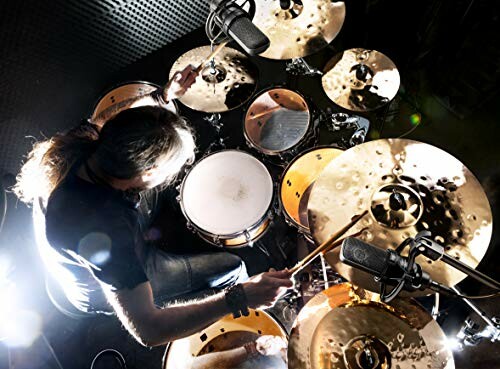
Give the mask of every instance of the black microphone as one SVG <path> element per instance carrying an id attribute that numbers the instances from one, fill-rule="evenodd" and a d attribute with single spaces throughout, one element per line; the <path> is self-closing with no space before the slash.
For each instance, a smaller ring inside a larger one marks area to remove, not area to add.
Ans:
<path id="1" fill-rule="evenodd" d="M 419 264 L 414 263 L 409 271 L 407 271 L 409 262 L 407 257 L 403 257 L 395 251 L 390 249 L 384 250 L 355 238 L 348 237 L 342 244 L 340 254 L 340 260 L 344 263 L 348 265 L 364 271 L 375 276 L 377 281 L 393 285 L 404 279 L 403 290 L 410 291 L 430 289 L 440 293 L 456 295 L 456 293 L 450 288 L 432 280 L 428 274 L 423 270 Z"/>
<path id="2" fill-rule="evenodd" d="M 255 55 L 263 52 L 270 46 L 270 40 L 262 31 L 253 24 L 247 12 L 246 12 L 232 0 L 210 0 L 210 4 L 211 10 L 215 12 L 215 21 L 220 28 L 229 36 L 233 39 L 250 55 Z"/>

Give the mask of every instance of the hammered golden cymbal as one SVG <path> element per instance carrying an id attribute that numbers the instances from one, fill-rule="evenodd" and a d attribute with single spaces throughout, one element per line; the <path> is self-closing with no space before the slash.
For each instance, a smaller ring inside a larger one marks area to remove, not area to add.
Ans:
<path id="1" fill-rule="evenodd" d="M 369 210 L 368 214 L 348 232 L 352 234 L 366 227 L 359 239 L 383 249 L 394 249 L 407 238 L 416 236 L 419 231 L 428 230 L 436 242 L 444 246 L 447 254 L 474 268 L 485 255 L 492 235 L 492 215 L 488 200 L 480 184 L 471 172 L 456 158 L 444 151 L 428 144 L 406 139 L 381 139 L 356 146 L 344 152 L 328 165 L 317 180 L 309 198 L 308 207 L 309 226 L 315 242 L 322 244 L 333 233 L 348 223 L 353 215 Z M 346 279 L 364 288 L 374 291 L 379 291 L 379 284 L 374 282 L 372 275 L 346 265 L 339 261 L 339 250 L 335 249 L 325 255 L 326 260 Z M 416 260 L 430 275 L 432 279 L 447 286 L 454 286 L 465 278 L 464 274 L 441 261 L 432 261 L 420 255 Z M 394 193 L 400 194 L 401 202 L 394 204 Z M 411 294 L 422 294 L 422 290 Z"/>
<path id="2" fill-rule="evenodd" d="M 218 113 L 228 111 L 239 107 L 249 100 L 256 88 L 258 75 L 258 69 L 244 54 L 230 47 L 225 47 L 213 58 L 213 62 L 207 62 L 196 78 L 195 82 L 179 100 L 185 105 L 195 110 L 210 113 Z M 211 52 L 210 46 L 203 46 L 188 51 L 177 59 L 170 70 L 170 79 L 175 72 L 184 69 L 187 65 L 199 66 Z"/>
<path id="3" fill-rule="evenodd" d="M 259 55 L 267 58 L 279 60 L 304 57 L 320 50 L 327 46 L 337 35 L 342 27 L 345 16 L 345 5 L 344 1 L 316 0 L 290 1 L 289 9 L 281 9 L 280 1 L 270 0 L 255 0 L 256 11 L 252 22 L 270 39 L 270 45 L 268 49 Z"/>
<path id="4" fill-rule="evenodd" d="M 386 56 L 378 51 L 354 48 L 342 52 L 334 56 L 325 66 L 322 81 L 323 88 L 328 97 L 339 106 L 352 111 L 370 111 L 381 107 L 391 101 L 397 93 L 400 85 L 400 76 L 395 64 Z"/>
<path id="5" fill-rule="evenodd" d="M 288 349 L 288 369 L 388 369 L 392 368 L 407 369 L 454 369 L 454 361 L 451 351 L 444 346 L 445 336 L 440 327 L 424 309 L 413 300 L 396 298 L 390 306 L 372 300 L 378 295 L 369 296 L 361 289 L 356 289 L 347 282 L 332 287 L 318 294 L 309 301 L 298 314 L 291 332 Z"/>

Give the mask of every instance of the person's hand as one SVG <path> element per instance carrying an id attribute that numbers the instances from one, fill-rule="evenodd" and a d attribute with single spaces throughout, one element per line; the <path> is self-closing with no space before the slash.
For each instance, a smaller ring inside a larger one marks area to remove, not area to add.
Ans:
<path id="1" fill-rule="evenodd" d="M 187 65 L 182 71 L 176 71 L 167 85 L 166 84 L 163 94 L 164 101 L 168 101 L 182 97 L 186 92 L 193 84 L 198 74 L 195 67 L 191 65 Z"/>
<path id="2" fill-rule="evenodd" d="M 287 289 L 293 287 L 293 283 L 291 280 L 292 273 L 286 269 L 279 271 L 273 271 L 262 273 L 252 277 L 246 282 L 242 283 L 248 303 L 248 307 L 255 309 L 262 309 L 270 307 L 285 293 Z"/>
<path id="3" fill-rule="evenodd" d="M 268 356 L 276 355 L 280 354 L 287 349 L 287 344 L 281 337 L 277 336 L 267 335 L 263 335 L 258 338 L 255 342 L 256 349 L 261 355 Z"/>

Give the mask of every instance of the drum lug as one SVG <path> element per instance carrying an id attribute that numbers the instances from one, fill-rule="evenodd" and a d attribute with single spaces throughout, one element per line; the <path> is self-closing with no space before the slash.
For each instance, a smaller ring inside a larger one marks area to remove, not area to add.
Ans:
<path id="1" fill-rule="evenodd" d="M 189 231 L 194 232 L 194 228 L 191 222 L 189 221 L 186 222 L 186 227 Z"/>
<path id="2" fill-rule="evenodd" d="M 250 234 L 247 229 L 246 231 L 245 229 L 244 234 L 246 242 L 250 245 L 250 243 L 254 243 L 252 241 L 252 239 Z"/>
<path id="3" fill-rule="evenodd" d="M 218 246 L 221 247 L 223 246 L 222 241 L 221 243 L 220 237 L 219 235 L 215 235 L 211 238 L 213 239 L 213 243 Z"/>

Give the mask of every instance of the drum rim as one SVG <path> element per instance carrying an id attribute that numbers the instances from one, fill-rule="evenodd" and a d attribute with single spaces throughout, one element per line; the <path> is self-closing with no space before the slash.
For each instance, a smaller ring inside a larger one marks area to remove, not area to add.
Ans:
<path id="1" fill-rule="evenodd" d="M 286 174 L 296 161 L 305 155 L 313 151 L 320 149 L 329 149 L 327 148 L 337 149 L 345 152 L 346 150 L 334 144 L 327 145 L 321 145 L 306 149 L 296 155 L 287 165 L 281 174 L 278 182 L 277 195 L 279 204 L 279 208 L 284 217 L 286 222 L 297 228 L 299 232 L 304 234 L 305 236 L 310 237 L 310 230 L 298 222 L 289 215 L 284 206 L 281 195 L 283 181 Z"/>
<path id="2" fill-rule="evenodd" d="M 273 320 L 284 334 L 287 340 L 287 345 L 290 337 L 290 333 L 287 330 L 285 326 L 271 311 L 267 311 L 260 309 L 250 309 L 259 312 L 259 314 L 263 313 Z M 166 362 L 166 360 L 171 349 L 173 344 L 176 341 L 170 341 L 166 346 L 166 348 L 162 358 L 162 364 L 161 369 L 167 369 L 165 368 Z M 220 320 L 225 317 L 222 317 L 212 324 L 214 324 L 220 321 Z M 200 332 L 195 333 L 196 334 Z"/>
<path id="3" fill-rule="evenodd" d="M 204 156 L 194 164 L 189 169 L 184 176 L 179 188 L 179 202 L 181 210 L 188 223 L 198 232 L 199 232 L 211 239 L 233 239 L 245 234 L 245 232 L 251 231 L 262 224 L 262 222 L 271 217 L 270 217 L 273 202 L 275 197 L 275 190 L 274 182 L 270 173 L 264 163 L 249 153 L 245 151 L 237 149 L 222 149 Z M 224 152 L 231 152 L 231 151 L 245 154 L 256 160 L 264 168 L 268 175 L 272 185 L 271 194 L 271 198 L 267 207 L 267 209 L 259 220 L 244 230 L 230 234 L 218 235 L 204 229 L 203 229 L 193 222 L 191 218 L 187 214 L 183 202 L 183 195 L 186 181 L 189 175 L 200 162 L 213 155 Z M 264 231 L 254 239 L 250 241 L 254 241 L 261 237 L 266 232 Z"/>
<path id="4" fill-rule="evenodd" d="M 124 86 L 134 84 L 140 84 L 149 85 L 158 89 L 162 86 L 156 83 L 142 80 L 129 80 L 123 81 L 118 83 L 107 89 L 102 92 L 94 103 L 91 109 L 87 115 L 91 120 L 97 107 L 104 97 L 112 91 Z M 167 103 L 173 103 L 178 113 L 179 113 L 179 108 L 177 103 L 175 100 L 171 100 Z"/>
<path id="5" fill-rule="evenodd" d="M 304 139 L 308 136 L 309 131 L 314 128 L 314 120 L 312 107 L 305 96 L 300 92 L 292 89 L 285 86 L 279 85 L 268 87 L 256 92 L 253 97 L 249 102 L 245 109 L 245 113 L 243 117 L 243 121 L 242 128 L 245 140 L 248 145 L 252 148 L 263 154 L 273 156 L 278 156 L 286 154 L 293 151 L 302 144 Z M 258 146 L 249 136 L 245 128 L 246 118 L 248 111 L 252 105 L 259 97 L 265 93 L 275 89 L 281 89 L 290 91 L 295 93 L 301 97 L 306 105 L 308 109 L 309 119 L 307 128 L 305 133 L 297 143 L 290 147 L 284 150 L 279 151 L 273 150 L 264 149 Z"/>

